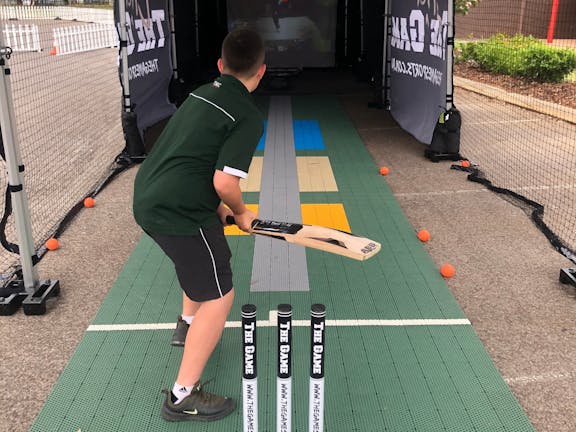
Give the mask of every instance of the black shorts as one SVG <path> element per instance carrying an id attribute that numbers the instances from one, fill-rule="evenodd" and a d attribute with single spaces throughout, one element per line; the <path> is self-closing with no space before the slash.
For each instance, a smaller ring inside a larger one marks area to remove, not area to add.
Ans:
<path id="1" fill-rule="evenodd" d="M 198 235 L 172 236 L 149 234 L 174 263 L 177 276 L 181 287 L 189 299 L 199 302 L 217 299 L 225 295 L 233 288 L 232 273 L 230 264 L 231 252 L 221 224 L 217 226 L 205 229 L 201 229 Z"/>

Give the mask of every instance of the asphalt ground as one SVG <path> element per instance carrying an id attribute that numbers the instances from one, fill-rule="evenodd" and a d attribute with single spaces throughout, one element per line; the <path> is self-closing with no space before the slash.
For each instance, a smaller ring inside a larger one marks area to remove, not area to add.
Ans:
<path id="1" fill-rule="evenodd" d="M 432 163 L 423 156 L 425 147 L 399 128 L 386 112 L 367 107 L 373 96 L 369 92 L 356 87 L 342 95 L 341 99 L 375 161 L 375 167 L 386 165 L 391 170 L 386 179 L 411 224 L 417 229 L 426 227 L 433 237 L 425 246 L 436 264 L 451 262 L 458 273 L 446 282 L 537 431 L 565 432 L 576 430 L 576 415 L 573 408 L 576 397 L 576 370 L 571 359 L 576 347 L 573 324 L 576 308 L 574 290 L 557 282 L 560 268 L 570 266 L 569 262 L 555 251 L 523 211 L 477 184 L 468 181 L 464 172 L 450 169 L 451 162 Z M 4 412 L 0 422 L 0 431 L 20 432 L 28 429 L 141 234 L 131 215 L 131 190 L 137 166 L 121 174 L 97 196 L 95 208 L 82 210 L 60 238 L 61 248 L 45 256 L 38 266 L 42 279 L 58 279 L 62 287 L 60 297 L 50 302 L 47 314 L 40 316 L 26 316 L 20 311 L 9 317 L 2 317 L 0 353 L 0 382 L 4 390 L 0 399 Z"/>

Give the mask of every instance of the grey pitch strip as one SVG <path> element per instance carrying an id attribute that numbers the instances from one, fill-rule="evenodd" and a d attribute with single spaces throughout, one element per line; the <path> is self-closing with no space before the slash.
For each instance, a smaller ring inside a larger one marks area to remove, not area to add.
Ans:
<path id="1" fill-rule="evenodd" d="M 266 219 L 302 223 L 294 141 L 291 101 L 289 97 L 272 97 L 270 102 L 262 172 L 258 215 L 260 219 Z M 268 291 L 309 291 L 309 285 L 305 249 L 301 246 L 260 236 L 256 236 L 251 283 L 251 291 L 257 292 Z"/>

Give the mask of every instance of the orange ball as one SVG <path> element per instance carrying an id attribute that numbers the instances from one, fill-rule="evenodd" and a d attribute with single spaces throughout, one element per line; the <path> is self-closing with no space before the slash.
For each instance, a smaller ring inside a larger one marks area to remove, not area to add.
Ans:
<path id="1" fill-rule="evenodd" d="M 55 238 L 51 238 L 47 240 L 45 244 L 47 249 L 52 251 L 58 249 L 59 245 L 59 243 L 57 239 Z"/>
<path id="2" fill-rule="evenodd" d="M 88 197 L 84 199 L 84 206 L 88 208 L 94 207 L 95 203 L 94 199 L 92 197 Z"/>
<path id="3" fill-rule="evenodd" d="M 427 242 L 430 238 L 430 234 L 428 230 L 424 229 L 423 229 L 419 231 L 417 235 L 419 240 L 423 242 Z"/>
<path id="4" fill-rule="evenodd" d="M 441 275 L 446 278 L 450 278 L 454 276 L 455 274 L 455 268 L 450 264 L 443 264 L 440 270 Z"/>
<path id="5" fill-rule="evenodd" d="M 387 167 L 383 166 L 384 167 L 381 167 L 379 171 L 381 175 L 385 176 L 389 173 L 389 169 Z"/>
<path id="6" fill-rule="evenodd" d="M 471 166 L 471 164 L 469 160 L 464 160 L 461 162 L 461 166 L 467 168 Z"/>

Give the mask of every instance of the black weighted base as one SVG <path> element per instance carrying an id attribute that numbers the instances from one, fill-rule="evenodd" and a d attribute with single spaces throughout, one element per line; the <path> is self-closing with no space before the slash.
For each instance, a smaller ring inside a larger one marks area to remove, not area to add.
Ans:
<path id="1" fill-rule="evenodd" d="M 560 273 L 559 280 L 562 284 L 570 284 L 574 286 L 576 289 L 576 268 L 572 269 L 564 268 L 565 269 L 561 269 Z"/>
<path id="2" fill-rule="evenodd" d="M 456 161 L 463 160 L 462 156 L 458 153 L 448 153 L 436 152 L 426 148 L 425 153 L 425 157 L 429 159 L 430 161 L 434 162 L 438 162 L 442 160 Z"/>
<path id="3" fill-rule="evenodd" d="M 0 315 L 4 316 L 14 314 L 21 305 L 26 315 L 43 315 L 46 311 L 46 301 L 52 297 L 57 297 L 60 293 L 60 286 L 58 280 L 54 281 L 49 280 L 40 282 L 38 287 L 31 293 L 25 290 L 23 281 L 19 280 L 15 280 L 9 282 L 6 286 L 0 289 Z"/>

